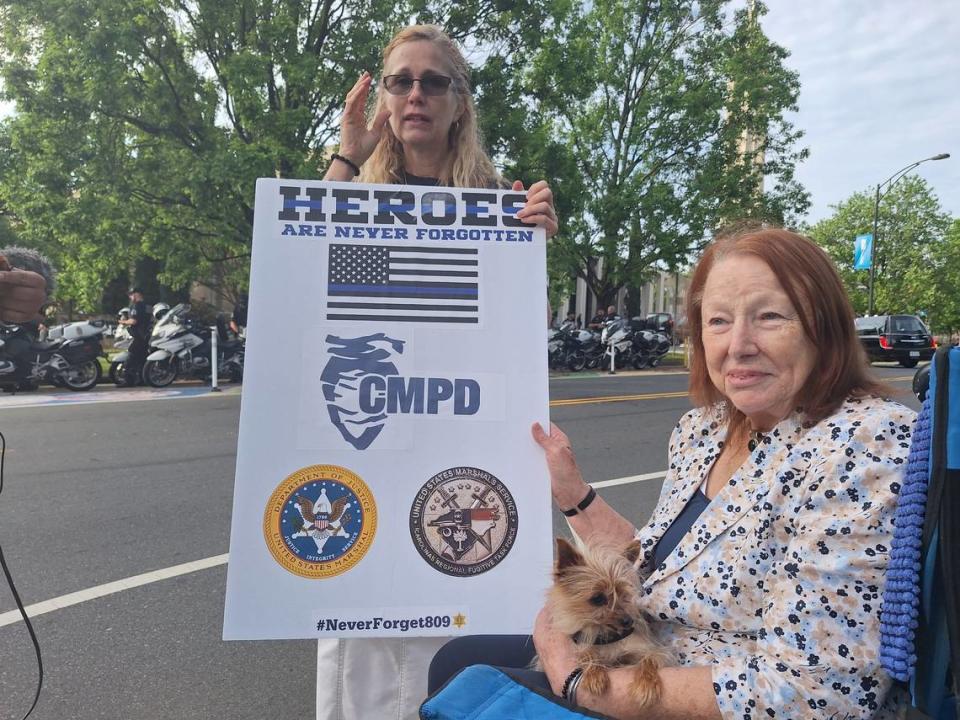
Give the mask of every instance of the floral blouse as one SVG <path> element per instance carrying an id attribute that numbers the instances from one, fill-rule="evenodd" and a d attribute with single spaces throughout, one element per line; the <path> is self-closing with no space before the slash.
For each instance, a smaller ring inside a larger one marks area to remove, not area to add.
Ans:
<path id="1" fill-rule="evenodd" d="M 643 609 L 654 619 L 657 633 L 676 652 L 681 665 L 710 665 L 720 713 L 728 720 L 767 718 L 893 718 L 897 692 L 888 697 L 892 682 L 878 662 L 880 605 L 893 527 L 893 512 L 907 458 L 914 412 L 898 403 L 872 398 L 850 398 L 836 413 L 808 429 L 795 413 L 765 435 L 663 563 L 651 568 L 654 547 L 703 481 L 722 448 L 726 432 L 723 406 L 695 409 L 681 419 L 670 438 L 670 463 L 659 501 L 648 524 L 636 531 L 642 545 Z"/>

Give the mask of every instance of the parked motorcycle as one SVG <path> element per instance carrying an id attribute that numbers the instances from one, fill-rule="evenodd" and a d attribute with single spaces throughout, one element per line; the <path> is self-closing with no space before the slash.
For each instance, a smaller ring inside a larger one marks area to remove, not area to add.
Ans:
<path id="1" fill-rule="evenodd" d="M 651 325 L 650 316 L 646 319 L 635 318 L 630 322 L 634 328 L 633 345 L 633 356 L 632 361 L 635 368 L 640 369 L 647 367 L 656 367 L 672 346 L 672 341 L 669 334 L 656 329 L 659 325 Z"/>
<path id="2" fill-rule="evenodd" d="M 632 362 L 633 356 L 633 330 L 629 323 L 621 318 L 617 318 L 606 323 L 601 332 L 601 341 L 605 348 L 603 362 L 601 367 L 609 368 L 611 354 L 614 360 L 614 368 L 622 369 Z"/>
<path id="3" fill-rule="evenodd" d="M 121 351 L 112 356 L 108 372 L 109 379 L 116 385 L 121 387 L 127 384 L 125 370 L 129 357 L 129 348 L 133 341 L 133 337 L 126 326 L 118 323 L 114 332 L 114 348 Z M 125 320 L 129 315 L 128 309 L 124 308 L 118 314 L 118 320 Z"/>
<path id="4" fill-rule="evenodd" d="M 75 391 L 84 391 L 93 388 L 101 378 L 101 368 L 97 357 L 103 355 L 101 340 L 104 328 L 103 324 L 97 321 L 76 323 L 55 327 L 49 333 L 54 339 L 43 342 L 37 341 L 29 330 L 20 325 L 0 325 L 0 388 L 6 392 L 34 389 L 43 381 Z"/>
<path id="5" fill-rule="evenodd" d="M 670 340 L 664 334 L 643 329 L 634 322 L 621 318 L 616 318 L 606 324 L 601 334 L 601 342 L 606 347 L 601 367 L 609 367 L 610 355 L 614 355 L 614 367 L 621 369 L 630 365 L 637 369 L 656 367 L 671 347 Z"/>
<path id="6" fill-rule="evenodd" d="M 133 342 L 133 337 L 127 326 L 118 322 L 114 335 L 115 339 L 114 346 L 122 351 L 112 357 L 109 373 L 110 380 L 120 387 L 124 387 L 129 383 L 126 374 L 126 365 L 129 360 L 129 349 Z M 167 303 L 159 302 L 153 306 L 151 312 L 155 325 L 169 311 L 170 307 Z M 129 318 L 129 311 L 126 307 L 118 311 L 118 320 L 125 320 Z M 147 382 L 143 377 L 143 369 L 141 369 L 140 382 Z"/>
<path id="7" fill-rule="evenodd" d="M 211 349 L 210 332 L 207 328 L 197 324 L 188 316 L 190 305 L 180 304 L 169 310 L 155 326 L 149 342 L 152 349 L 144 366 L 143 375 L 147 383 L 154 387 L 166 387 L 179 377 L 207 378 L 211 371 Z M 218 375 L 238 382 L 242 380 L 245 344 L 243 340 L 228 340 L 225 323 L 218 317 Z"/>
<path id="8" fill-rule="evenodd" d="M 585 367 L 588 369 L 597 369 L 601 364 L 605 355 L 605 348 L 601 340 L 601 333 L 586 329 L 576 331 L 576 336 L 585 357 Z"/>
<path id="9" fill-rule="evenodd" d="M 586 355 L 578 339 L 578 332 L 573 323 L 565 322 L 557 329 L 552 328 L 548 330 L 548 365 L 550 369 L 557 369 L 564 368 L 574 372 L 583 370 L 586 365 Z"/>

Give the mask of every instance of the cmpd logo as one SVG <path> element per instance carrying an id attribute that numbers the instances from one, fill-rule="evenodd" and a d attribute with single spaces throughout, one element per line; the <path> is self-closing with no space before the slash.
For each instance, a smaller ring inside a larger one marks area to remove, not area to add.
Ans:
<path id="1" fill-rule="evenodd" d="M 322 391 L 330 419 L 345 441 L 358 450 L 367 450 L 382 431 L 390 415 L 401 414 L 421 416 L 472 416 L 481 409 L 481 386 L 477 380 L 468 378 L 408 377 L 402 375 L 393 361 L 403 353 L 406 341 L 388 337 L 384 332 L 355 338 L 344 338 L 328 335 L 326 339 L 329 357 L 320 377 Z"/>

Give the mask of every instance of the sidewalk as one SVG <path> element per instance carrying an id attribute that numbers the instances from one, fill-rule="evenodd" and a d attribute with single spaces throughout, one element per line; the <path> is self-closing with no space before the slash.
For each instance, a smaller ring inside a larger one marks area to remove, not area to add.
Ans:
<path id="1" fill-rule="evenodd" d="M 690 371 L 679 365 L 662 365 L 655 368 L 649 368 L 638 370 L 632 368 L 618 369 L 615 374 L 611 374 L 607 371 L 593 370 L 586 370 L 578 372 L 562 371 L 549 371 L 549 380 L 597 378 L 652 376 L 653 375 L 686 375 Z"/>
<path id="2" fill-rule="evenodd" d="M 654 374 L 664 374 L 669 375 L 686 374 L 690 371 L 684 366 L 684 357 L 683 346 L 673 349 L 665 355 L 661 363 L 655 368 L 634 369 L 630 367 L 617 369 L 615 374 L 611 374 L 608 367 L 573 372 L 566 370 L 549 370 L 550 380 L 566 378 L 600 376 L 607 377 L 622 376 L 638 376 Z"/>
<path id="3" fill-rule="evenodd" d="M 98 386 L 88 391 L 76 392 L 50 386 L 42 386 L 38 390 L 4 394 L 0 395 L 0 410 L 29 407 L 95 404 L 100 403 L 129 402 L 183 398 L 190 397 L 236 395 L 241 392 L 241 385 L 221 386 L 221 393 L 212 393 L 209 384 L 186 381 L 160 389 L 150 387 L 120 388 L 111 384 Z"/>

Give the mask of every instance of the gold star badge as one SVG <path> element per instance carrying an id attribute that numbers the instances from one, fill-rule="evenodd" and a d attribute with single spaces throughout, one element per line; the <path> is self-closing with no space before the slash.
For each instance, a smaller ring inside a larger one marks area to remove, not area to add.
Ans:
<path id="1" fill-rule="evenodd" d="M 453 617 L 453 625 L 459 629 L 466 625 L 466 618 L 463 614 L 459 613 Z"/>

